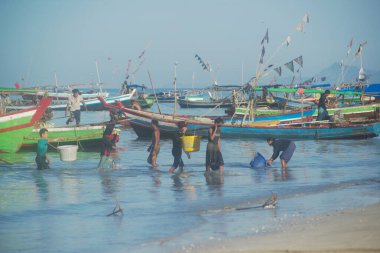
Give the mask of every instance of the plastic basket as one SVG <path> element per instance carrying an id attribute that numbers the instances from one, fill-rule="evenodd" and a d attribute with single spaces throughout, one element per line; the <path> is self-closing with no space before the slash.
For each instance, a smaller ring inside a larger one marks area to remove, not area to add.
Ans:
<path id="1" fill-rule="evenodd" d="M 200 147 L 200 142 L 201 136 L 197 136 L 196 135 L 192 136 L 185 136 L 181 137 L 182 141 L 183 150 L 186 152 L 195 152 L 199 151 Z"/>
<path id="2" fill-rule="evenodd" d="M 250 162 L 250 166 L 253 168 L 265 168 L 267 167 L 267 163 L 265 158 L 258 152 L 257 152 L 253 160 Z"/>
<path id="3" fill-rule="evenodd" d="M 57 148 L 60 153 L 60 160 L 63 161 L 73 161 L 77 160 L 77 154 L 78 146 L 74 145 L 64 145 L 62 146 L 58 146 Z"/>

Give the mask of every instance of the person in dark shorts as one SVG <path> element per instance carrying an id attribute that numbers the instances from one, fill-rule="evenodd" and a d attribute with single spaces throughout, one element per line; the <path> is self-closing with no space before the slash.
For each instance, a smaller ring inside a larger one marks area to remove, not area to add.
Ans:
<path id="1" fill-rule="evenodd" d="M 97 168 L 99 170 L 103 169 L 109 164 L 111 152 L 116 149 L 116 144 L 119 140 L 120 137 L 118 129 L 115 128 L 115 124 L 110 123 L 112 124 L 107 124 L 106 129 L 104 130 L 101 147 L 100 154 L 101 157 L 98 165 Z M 114 162 L 112 161 L 112 167 L 114 166 Z"/>
<path id="2" fill-rule="evenodd" d="M 48 142 L 53 141 L 58 141 L 62 139 L 63 138 L 57 138 L 49 140 L 48 137 L 48 130 L 45 128 L 41 128 L 39 132 L 40 137 L 42 137 L 38 140 L 37 147 L 37 154 L 35 160 L 37 167 L 38 170 L 48 169 L 51 162 L 47 155 L 48 143 Z"/>
<path id="3" fill-rule="evenodd" d="M 182 157 L 182 150 L 183 146 L 182 145 L 182 141 L 181 137 L 185 136 L 187 129 L 187 123 L 184 121 L 180 121 L 177 125 L 179 130 L 175 132 L 172 138 L 173 143 L 172 152 L 172 153 L 174 160 L 173 164 L 169 170 L 169 173 L 173 173 L 178 167 L 181 172 L 183 171 L 184 164 L 181 155 Z M 190 154 L 186 152 L 185 152 L 188 158 L 190 159 Z"/>
<path id="4" fill-rule="evenodd" d="M 80 103 L 82 103 L 86 111 L 88 111 L 87 108 L 87 107 L 83 99 L 79 94 L 79 90 L 77 89 L 73 89 L 72 91 L 73 95 L 69 97 L 65 112 L 65 116 L 66 118 L 69 110 L 70 112 L 69 118 L 66 122 L 66 125 L 69 125 L 70 122 L 76 121 L 76 126 L 79 126 L 80 124 L 80 114 L 81 112 Z"/>
<path id="5" fill-rule="evenodd" d="M 288 163 L 293 155 L 294 152 L 296 148 L 296 146 L 294 142 L 290 140 L 275 140 L 277 139 L 271 137 L 267 139 L 267 141 L 268 145 L 273 146 L 273 154 L 269 160 L 267 160 L 267 162 L 270 166 L 274 160 L 279 156 L 280 152 L 282 152 L 280 156 L 282 169 L 287 169 L 288 167 Z"/>
<path id="6" fill-rule="evenodd" d="M 208 142 L 206 152 L 206 173 L 210 173 L 210 168 L 214 171 L 219 171 L 220 174 L 223 174 L 223 169 L 224 162 L 223 157 L 221 152 L 220 133 L 221 135 L 220 127 L 221 129 L 223 123 L 223 119 L 219 117 L 214 120 L 214 126 L 209 129 L 208 134 Z"/>

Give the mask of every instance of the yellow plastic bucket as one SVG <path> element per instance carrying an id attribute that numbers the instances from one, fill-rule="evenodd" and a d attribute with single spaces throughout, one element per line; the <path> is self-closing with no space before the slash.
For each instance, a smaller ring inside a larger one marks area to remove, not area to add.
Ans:
<path id="1" fill-rule="evenodd" d="M 197 136 L 196 135 L 192 136 L 185 136 L 181 137 L 182 141 L 183 150 L 186 152 L 195 152 L 199 151 L 200 147 L 200 142 L 201 136 Z"/>

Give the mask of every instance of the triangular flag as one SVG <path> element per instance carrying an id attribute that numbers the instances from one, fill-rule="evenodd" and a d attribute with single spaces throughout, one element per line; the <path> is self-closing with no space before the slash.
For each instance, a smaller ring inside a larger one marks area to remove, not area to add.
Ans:
<path id="1" fill-rule="evenodd" d="M 284 46 L 286 43 L 286 46 L 289 46 L 291 41 L 291 37 L 289 34 L 283 43 Z"/>
<path id="2" fill-rule="evenodd" d="M 268 27 L 265 35 L 261 42 L 261 44 L 262 46 L 265 40 L 266 40 L 268 45 L 269 41 L 268 32 Z"/>
<path id="3" fill-rule="evenodd" d="M 263 62 L 263 58 L 265 54 L 265 49 L 263 45 L 262 50 L 262 51 L 259 63 L 262 64 Z"/>
<path id="4" fill-rule="evenodd" d="M 310 18 L 308 14 L 305 14 L 303 18 L 303 22 L 305 23 L 309 23 L 310 19 Z"/>
<path id="5" fill-rule="evenodd" d="M 279 75 L 280 77 L 282 72 L 281 67 L 278 67 L 273 69 L 278 73 L 278 74 Z"/>
<path id="6" fill-rule="evenodd" d="M 302 22 L 298 24 L 296 28 L 297 31 L 302 32 L 304 31 L 304 23 Z"/>
<path id="7" fill-rule="evenodd" d="M 356 57 L 359 56 L 360 52 L 361 54 L 362 48 L 362 44 L 360 44 L 355 54 Z"/>
<path id="8" fill-rule="evenodd" d="M 302 56 L 300 56 L 294 59 L 294 61 L 300 65 L 302 68 L 303 66 L 303 60 Z"/>
<path id="9" fill-rule="evenodd" d="M 286 62 L 285 66 L 294 73 L 294 66 L 293 61 L 291 61 L 287 63 Z"/>
<path id="10" fill-rule="evenodd" d="M 347 46 L 348 48 L 347 55 L 349 55 L 350 54 L 353 43 L 354 36 L 353 38 L 352 36 L 352 38 Z"/>

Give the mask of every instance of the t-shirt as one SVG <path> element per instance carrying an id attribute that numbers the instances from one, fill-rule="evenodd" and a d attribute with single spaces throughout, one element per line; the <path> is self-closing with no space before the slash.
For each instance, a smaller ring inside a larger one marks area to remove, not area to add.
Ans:
<path id="1" fill-rule="evenodd" d="M 77 97 L 71 96 L 69 97 L 68 102 L 70 109 L 70 111 L 75 111 L 80 110 L 80 105 L 83 100 L 83 99 L 79 94 Z"/>
<path id="2" fill-rule="evenodd" d="M 37 149 L 37 156 L 44 156 L 46 155 L 48 146 L 47 147 L 48 141 L 47 139 L 40 139 L 38 140 Z"/>
<path id="3" fill-rule="evenodd" d="M 182 141 L 181 136 L 182 138 L 185 134 L 180 131 L 176 131 L 172 138 L 173 143 L 172 152 L 174 154 L 180 155 L 182 152 Z"/>
<path id="4" fill-rule="evenodd" d="M 278 157 L 280 152 L 283 151 L 284 151 L 288 148 L 292 141 L 290 140 L 285 140 L 279 139 L 281 140 L 274 140 L 273 145 L 272 143 L 273 149 L 273 154 L 271 158 L 273 161 Z"/>
<path id="5" fill-rule="evenodd" d="M 328 94 L 323 94 L 320 98 L 319 100 L 318 107 L 322 108 L 326 110 L 326 106 Z"/>

